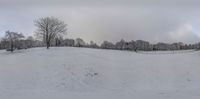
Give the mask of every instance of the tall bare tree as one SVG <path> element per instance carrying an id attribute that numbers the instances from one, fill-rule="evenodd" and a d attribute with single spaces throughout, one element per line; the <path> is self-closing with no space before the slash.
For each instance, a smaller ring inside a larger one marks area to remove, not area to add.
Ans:
<path id="1" fill-rule="evenodd" d="M 36 36 L 41 37 L 46 44 L 46 46 L 48 50 L 51 45 L 51 43 L 55 38 L 60 36 L 61 35 L 66 34 L 67 30 L 66 26 L 68 25 L 66 24 L 65 23 L 65 22 L 58 19 L 54 17 L 43 17 L 45 18 L 41 18 L 35 21 L 35 25 L 37 28 L 36 32 Z"/>

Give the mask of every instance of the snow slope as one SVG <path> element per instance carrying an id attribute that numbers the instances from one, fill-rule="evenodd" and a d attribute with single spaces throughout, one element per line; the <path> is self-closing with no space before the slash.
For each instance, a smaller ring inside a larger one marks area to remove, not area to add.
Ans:
<path id="1" fill-rule="evenodd" d="M 160 51 L 158 52 L 140 52 L 138 53 L 126 51 L 108 50 L 81 48 L 63 47 L 59 48 L 52 48 L 48 50 L 44 48 L 39 48 L 17 51 L 14 53 L 4 51 L 0 51 L 0 99 L 199 99 L 200 97 L 200 56 L 200 52 L 196 51 L 187 51 L 165 52 Z"/>

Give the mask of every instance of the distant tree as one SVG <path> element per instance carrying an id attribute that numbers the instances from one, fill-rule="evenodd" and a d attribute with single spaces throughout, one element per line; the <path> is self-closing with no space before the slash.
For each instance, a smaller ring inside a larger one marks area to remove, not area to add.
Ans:
<path id="1" fill-rule="evenodd" d="M 105 41 L 101 44 L 101 48 L 106 49 L 115 49 L 115 45 L 111 42 L 107 41 Z"/>
<path id="2" fill-rule="evenodd" d="M 184 44 L 180 42 L 176 43 L 171 44 L 172 48 L 173 46 L 173 50 L 181 50 L 181 46 Z"/>
<path id="3" fill-rule="evenodd" d="M 79 47 L 83 47 L 87 45 L 86 44 L 84 40 L 80 38 L 77 38 L 75 41 L 75 46 Z"/>
<path id="4" fill-rule="evenodd" d="M 20 34 L 16 32 L 14 32 L 6 31 L 5 34 L 5 38 L 9 43 L 10 46 L 8 50 L 9 51 L 13 52 L 16 47 L 19 46 L 17 42 L 19 42 L 17 41 L 21 39 L 25 37 L 24 36 L 21 32 Z"/>
<path id="5" fill-rule="evenodd" d="M 61 36 L 59 36 L 55 38 L 55 46 L 61 46 L 63 41 L 63 37 Z"/>
<path id="6" fill-rule="evenodd" d="M 128 44 L 125 40 L 121 39 L 121 41 L 117 42 L 115 45 L 116 49 L 121 50 L 129 49 L 128 48 Z"/>
<path id="7" fill-rule="evenodd" d="M 7 48 L 11 46 L 9 46 L 9 42 L 5 37 L 1 39 L 1 49 L 6 49 Z"/>
<path id="8" fill-rule="evenodd" d="M 153 50 L 172 50 L 173 48 L 174 47 L 169 44 L 161 42 L 158 43 L 153 45 Z"/>
<path id="9" fill-rule="evenodd" d="M 132 40 L 133 41 L 128 42 L 128 50 L 135 50 L 136 48 L 136 42 Z"/>
<path id="10" fill-rule="evenodd" d="M 145 51 L 150 50 L 150 43 L 148 41 L 138 40 L 136 42 L 136 50 L 144 50 Z"/>
<path id="11" fill-rule="evenodd" d="M 24 41 L 25 43 L 26 48 L 30 48 L 34 47 L 34 38 L 32 36 L 28 36 L 30 37 L 26 37 L 28 38 Z"/>
<path id="12" fill-rule="evenodd" d="M 66 29 L 67 24 L 65 24 L 65 22 L 53 17 L 44 17 L 46 18 L 41 18 L 35 21 L 35 26 L 37 27 L 36 34 L 37 36 L 41 37 L 46 44 L 47 49 L 49 49 L 49 48 L 51 45 L 51 43 L 53 40 L 61 35 L 65 34 L 67 31 L 67 27 Z"/>
<path id="13" fill-rule="evenodd" d="M 32 36 L 28 36 L 27 39 L 27 40 L 34 41 L 34 38 Z"/>
<path id="14" fill-rule="evenodd" d="M 98 48 L 99 46 L 95 43 L 92 41 L 90 41 L 90 43 L 89 47 L 92 48 Z"/>
<path id="15" fill-rule="evenodd" d="M 195 49 L 196 49 L 200 50 L 200 43 L 199 41 L 196 45 L 195 43 Z M 184 46 L 187 47 L 187 45 Z"/>
<path id="16" fill-rule="evenodd" d="M 62 42 L 64 46 L 75 46 L 75 40 L 73 39 L 64 39 L 64 41 Z"/>

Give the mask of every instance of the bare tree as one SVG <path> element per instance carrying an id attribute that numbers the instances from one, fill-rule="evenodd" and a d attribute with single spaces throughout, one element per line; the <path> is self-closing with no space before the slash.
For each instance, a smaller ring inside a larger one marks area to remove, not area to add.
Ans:
<path id="1" fill-rule="evenodd" d="M 90 42 L 89 47 L 92 48 L 98 48 L 99 47 L 95 42 L 91 41 Z"/>
<path id="2" fill-rule="evenodd" d="M 66 26 L 68 25 L 63 22 L 65 21 L 62 21 L 56 18 L 52 17 L 44 17 L 46 18 L 41 18 L 35 21 L 35 25 L 37 28 L 36 32 L 36 36 L 41 37 L 46 44 L 47 49 L 49 49 L 49 48 L 51 45 L 51 41 L 52 41 L 57 37 L 58 37 L 63 34 L 65 34 L 67 30 Z"/>
<path id="3" fill-rule="evenodd" d="M 30 48 L 34 47 L 34 38 L 32 36 L 28 36 L 24 42 L 25 42 L 25 44 L 26 48 Z"/>
<path id="4" fill-rule="evenodd" d="M 10 46 L 7 50 L 13 52 L 14 50 L 18 45 L 17 44 L 18 40 L 21 40 L 19 39 L 24 38 L 24 36 L 21 32 L 20 34 L 16 32 L 14 32 L 6 31 L 5 35 L 5 39 L 9 42 Z"/>
<path id="5" fill-rule="evenodd" d="M 73 39 L 64 39 L 62 43 L 63 43 L 63 46 L 75 46 L 75 40 Z"/>
<path id="6" fill-rule="evenodd" d="M 107 41 L 105 41 L 101 44 L 101 48 L 106 49 L 115 49 L 115 45 L 111 42 Z"/>
<path id="7" fill-rule="evenodd" d="M 125 50 L 126 49 L 128 45 L 127 45 L 125 40 L 121 39 L 121 41 L 120 41 L 115 44 L 116 48 L 117 49 L 121 50 Z"/>
<path id="8" fill-rule="evenodd" d="M 87 45 L 86 44 L 84 40 L 80 38 L 77 38 L 75 41 L 75 46 L 79 47 L 83 47 Z"/>

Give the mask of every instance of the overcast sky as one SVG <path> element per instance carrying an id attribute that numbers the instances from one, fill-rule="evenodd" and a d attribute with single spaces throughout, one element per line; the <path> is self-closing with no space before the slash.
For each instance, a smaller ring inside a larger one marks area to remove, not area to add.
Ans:
<path id="1" fill-rule="evenodd" d="M 69 0 L 0 0 L 0 36 L 4 36 L 4 32 L 7 30 L 21 32 L 28 36 L 33 34 L 36 28 L 33 21 L 41 17 L 54 16 L 64 21 L 68 24 L 68 31 L 67 38 L 75 38 L 80 37 L 88 42 L 92 40 L 98 43 L 100 43 L 104 40 L 115 42 L 121 39 L 130 40 L 135 40 L 140 39 L 150 41 L 151 43 L 162 42 L 175 42 L 194 43 L 200 41 L 200 1 L 196 0 L 131 0 Z"/>

